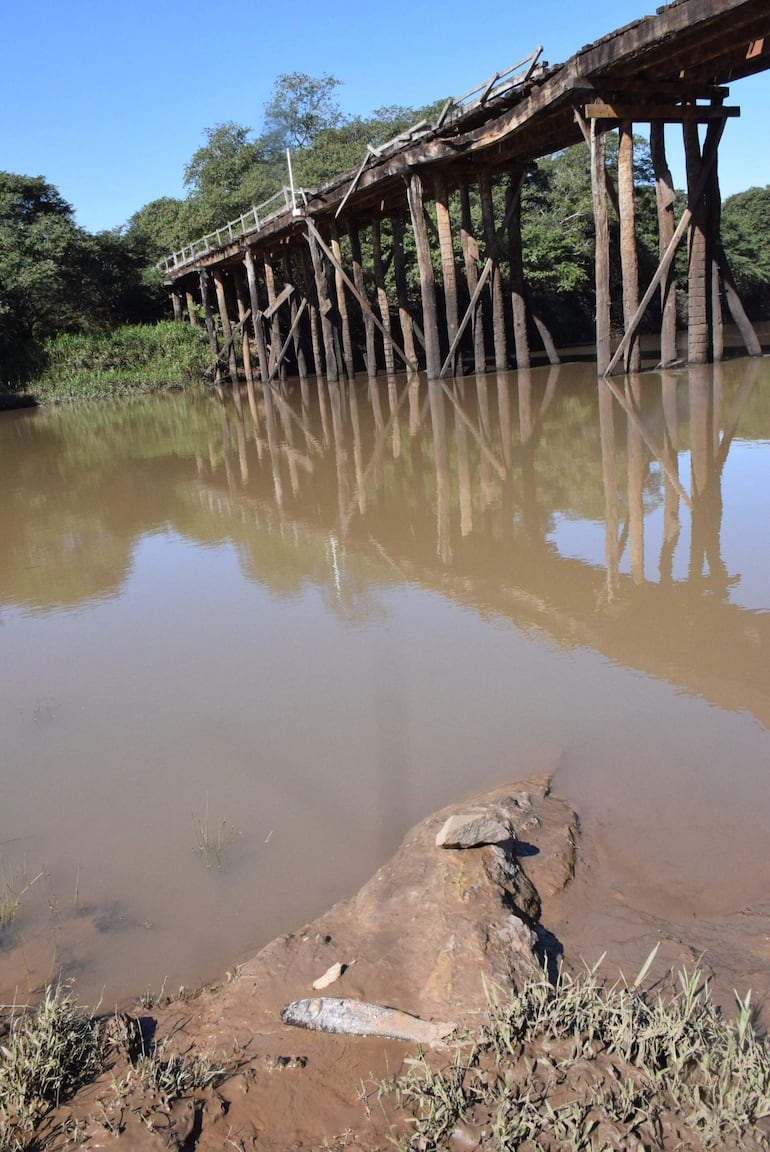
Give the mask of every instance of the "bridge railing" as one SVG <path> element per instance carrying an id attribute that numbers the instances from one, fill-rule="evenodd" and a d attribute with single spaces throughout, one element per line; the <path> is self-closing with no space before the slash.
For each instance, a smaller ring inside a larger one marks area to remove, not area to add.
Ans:
<path id="1" fill-rule="evenodd" d="M 295 209 L 297 200 L 307 201 L 307 191 L 300 188 L 294 189 L 294 199 L 291 188 L 284 186 L 273 196 L 217 229 L 197 239 L 161 260 L 158 266 L 163 271 L 169 272 L 188 264 L 211 252 L 253 232 L 258 231 L 275 218 Z"/>
<path id="2" fill-rule="evenodd" d="M 367 145 L 367 152 L 350 186 L 337 211 L 337 216 L 355 189 L 365 168 L 372 158 L 378 158 L 391 153 L 441 128 L 445 123 L 512 92 L 526 83 L 536 70 L 543 49 L 541 45 L 506 69 L 495 73 L 492 77 L 460 96 L 448 99 L 436 122 L 423 119 L 379 146 Z M 295 212 L 298 200 L 307 204 L 308 189 L 284 187 L 270 198 L 212 232 L 194 241 L 160 261 L 158 267 L 164 272 L 171 272 L 187 265 L 215 250 L 262 229 L 267 223 L 287 212 Z M 540 71 L 548 66 L 542 63 Z"/>

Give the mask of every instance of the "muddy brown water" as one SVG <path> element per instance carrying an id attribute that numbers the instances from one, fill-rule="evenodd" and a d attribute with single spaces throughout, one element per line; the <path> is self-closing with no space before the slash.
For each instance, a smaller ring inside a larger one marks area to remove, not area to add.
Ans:
<path id="1" fill-rule="evenodd" d="M 591 865 L 637 923 L 693 918 L 718 924 L 768 906 L 770 887 L 770 535 L 766 503 L 770 470 L 770 361 L 737 359 L 716 368 L 640 375 L 635 410 L 598 385 L 591 364 L 471 378 L 441 386 L 392 382 L 293 386 L 271 404 L 243 397 L 244 415 L 207 397 L 155 397 L 124 404 L 0 415 L 0 899 L 17 914 L 0 932 L 0 997 L 22 999 L 61 972 L 88 1003 L 212 981 L 278 933 L 297 927 L 361 885 L 395 848 L 410 824 L 456 797 L 545 769 L 579 813 L 592 838 Z M 636 931 L 622 918 L 601 930 L 620 935 Z M 766 962 L 754 955 L 742 976 Z"/>

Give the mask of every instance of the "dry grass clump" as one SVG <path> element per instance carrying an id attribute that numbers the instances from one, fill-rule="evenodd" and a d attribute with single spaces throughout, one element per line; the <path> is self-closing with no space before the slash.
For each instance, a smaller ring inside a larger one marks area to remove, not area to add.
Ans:
<path id="1" fill-rule="evenodd" d="M 608 987 L 593 968 L 574 978 L 562 971 L 554 985 L 544 977 L 507 998 L 492 998 L 483 1024 L 456 1041 L 450 1065 L 436 1070 L 423 1054 L 407 1062 L 409 1070 L 379 1090 L 394 1094 L 398 1105 L 409 1112 L 412 1130 L 400 1146 L 415 1152 L 462 1147 L 537 1152 L 686 1148 L 692 1150 L 719 1148 L 770 1148 L 770 1052 L 766 1041 L 758 1038 L 751 1022 L 750 995 L 740 1002 L 738 1020 L 726 1021 L 710 999 L 708 984 L 700 971 L 683 971 L 665 988 L 645 992 L 640 986 L 652 957 L 631 986 L 623 979 Z"/>
<path id="2" fill-rule="evenodd" d="M 12 1009 L 4 1026 L 0 1026 L 0 1147 L 5 1152 L 16 1152 L 27 1147 L 37 1122 L 49 1109 L 68 1097 L 81 1085 L 99 1073 L 102 1068 L 104 1049 L 100 1026 L 94 1018 L 77 1007 L 72 996 L 62 988 L 48 988 L 40 1005 L 34 1010 Z"/>

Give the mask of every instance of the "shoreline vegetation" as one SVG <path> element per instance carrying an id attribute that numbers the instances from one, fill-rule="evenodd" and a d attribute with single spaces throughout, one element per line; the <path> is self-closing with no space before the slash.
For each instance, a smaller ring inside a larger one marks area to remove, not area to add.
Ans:
<path id="1" fill-rule="evenodd" d="M 172 389 L 184 389 L 204 381 L 211 356 L 205 336 L 201 329 L 166 319 L 153 325 L 142 324 L 122 326 L 110 332 L 98 334 L 61 334 L 47 341 L 44 348 L 45 367 L 25 384 L 23 392 L 0 388 L 0 410 L 44 404 L 123 398 L 133 395 Z"/>
<path id="2" fill-rule="evenodd" d="M 708 980 L 700 969 L 673 971 L 662 979 L 649 980 L 657 945 L 632 983 L 621 975 L 611 984 L 598 974 L 601 961 L 572 977 L 563 967 L 551 981 L 545 972 L 527 980 L 517 992 L 491 992 L 475 1026 L 458 1029 L 441 1050 L 429 1054 L 420 1045 L 394 1075 L 361 1086 L 358 1128 L 364 1126 L 373 1101 L 393 1100 L 391 1143 L 402 1152 L 431 1152 L 458 1147 L 458 1134 L 467 1138 L 463 1148 L 540 1150 L 616 1148 L 765 1149 L 770 1147 L 770 1044 L 755 1031 L 750 991 L 739 1003 L 736 1018 L 728 1019 L 711 1000 Z M 202 1051 L 178 1051 L 170 1037 L 152 1035 L 143 1000 L 133 1013 L 98 1014 L 79 1005 L 67 986 L 48 986 L 37 1006 L 4 1006 L 0 1022 L 0 1147 L 6 1152 L 27 1152 L 66 1145 L 99 1129 L 116 1137 L 124 1130 L 123 1113 L 135 1112 L 152 1131 L 155 1125 L 145 1098 L 152 1097 L 154 1110 L 169 1115 L 184 1102 L 191 1115 L 205 1108 L 208 1096 L 239 1071 L 239 1062 Z M 90 1111 L 70 1107 L 80 1090 L 99 1083 Z"/>

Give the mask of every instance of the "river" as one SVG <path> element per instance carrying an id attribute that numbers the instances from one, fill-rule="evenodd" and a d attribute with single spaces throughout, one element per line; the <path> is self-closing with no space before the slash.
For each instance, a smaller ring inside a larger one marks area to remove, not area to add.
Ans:
<path id="1" fill-rule="evenodd" d="M 127 403 L 0 414 L 0 910 L 0 997 L 21 1000 L 62 974 L 90 1004 L 214 980 L 275 935 L 298 927 L 367 880 L 419 818 L 462 795 L 542 770 L 604 839 L 605 860 L 625 901 L 643 915 L 724 916 L 766 901 L 770 885 L 770 539 L 766 503 L 770 470 L 770 360 L 735 359 L 713 368 L 645 373 L 614 397 L 588 363 L 410 387 L 406 379 L 286 388 L 272 402 L 222 406 L 209 396 L 158 396 Z"/>

